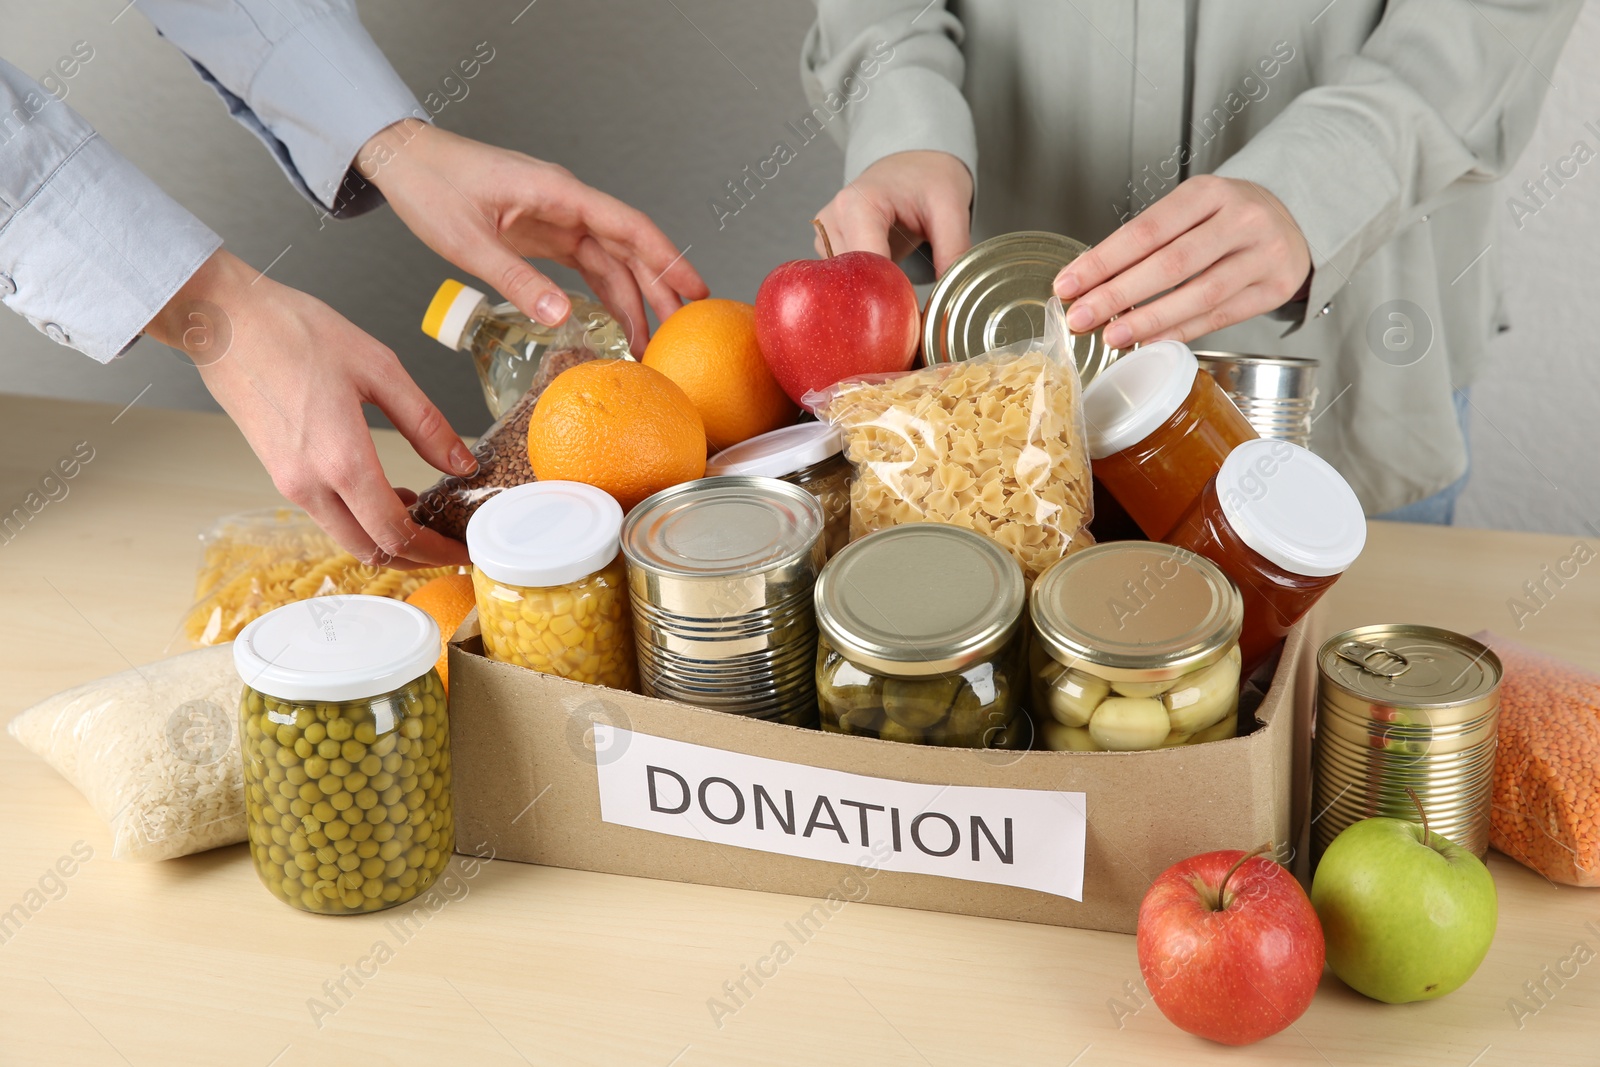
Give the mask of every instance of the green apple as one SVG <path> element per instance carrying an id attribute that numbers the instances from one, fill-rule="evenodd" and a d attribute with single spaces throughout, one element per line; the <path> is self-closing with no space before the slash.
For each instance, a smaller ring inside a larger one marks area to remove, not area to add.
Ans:
<path id="1" fill-rule="evenodd" d="M 1492 878 L 1484 864 L 1468 850 L 1414 822 L 1378 816 L 1360 821 L 1343 830 L 1328 847 L 1314 875 L 1311 899 L 1325 932 L 1328 964 L 1344 982 L 1362 994 L 1390 1004 L 1440 998 L 1468 981 L 1488 952 L 1497 924 L 1497 897 Z"/>

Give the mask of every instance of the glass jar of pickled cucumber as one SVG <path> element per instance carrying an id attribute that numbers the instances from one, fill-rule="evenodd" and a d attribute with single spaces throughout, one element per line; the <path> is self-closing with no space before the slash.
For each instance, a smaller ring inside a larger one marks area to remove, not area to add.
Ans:
<path id="1" fill-rule="evenodd" d="M 488 500 L 471 516 L 466 534 L 484 646 L 489 658 L 590 684 L 631 691 L 637 689 L 637 662 L 629 613 L 626 569 L 620 550 L 623 510 L 607 492 L 579 482 L 545 481 L 513 487 Z"/>
<path id="2" fill-rule="evenodd" d="M 306 912 L 334 915 L 375 911 L 405 902 L 429 888 L 444 871 L 454 847 L 448 717 L 443 686 L 435 668 L 440 642 L 437 624 L 420 609 L 385 597 L 339 595 L 315 598 L 279 607 L 248 624 L 234 643 L 234 663 L 244 683 L 240 720 L 249 846 L 260 880 L 281 900 Z"/>
<path id="3" fill-rule="evenodd" d="M 1030 596 L 1032 697 L 1031 708 L 1041 748 L 1078 751 L 1136 751 L 1203 742 L 1236 736 L 1240 672 L 1239 637 L 1242 619 L 1241 594 L 1215 565 L 1191 552 L 1161 543 L 1122 541 L 1095 546 L 1062 559 L 1038 577 Z"/>
<path id="4" fill-rule="evenodd" d="M 824 514 L 823 545 L 827 559 L 849 542 L 851 467 L 842 454 L 842 436 L 837 428 L 818 422 L 803 422 L 759 435 L 723 450 L 707 461 L 706 476 L 753 476 L 777 478 L 803 488 L 820 502 Z"/>
<path id="5" fill-rule="evenodd" d="M 921 744 L 981 748 L 1026 747 L 1027 731 L 1019 719 L 1021 668 L 1019 649 L 1025 589 L 1021 568 L 1006 550 L 981 534 L 946 524 L 910 523 L 875 532 L 846 546 L 824 567 L 813 591 L 820 637 L 816 673 L 821 723 L 825 730 Z"/>

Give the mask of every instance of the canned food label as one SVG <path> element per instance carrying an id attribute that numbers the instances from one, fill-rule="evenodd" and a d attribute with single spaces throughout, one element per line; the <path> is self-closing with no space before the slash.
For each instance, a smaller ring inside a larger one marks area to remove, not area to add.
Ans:
<path id="1" fill-rule="evenodd" d="M 1081 902 L 1086 834 L 1086 794 L 1075 792 L 912 783 L 763 758 L 663 738 L 596 723 L 594 743 L 602 819 L 607 822 L 684 838 L 878 870 L 926 874 L 1032 889 Z"/>

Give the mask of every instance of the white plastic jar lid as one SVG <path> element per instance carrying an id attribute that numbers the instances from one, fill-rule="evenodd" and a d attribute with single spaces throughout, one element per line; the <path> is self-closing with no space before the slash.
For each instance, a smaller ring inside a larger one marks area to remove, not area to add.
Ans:
<path id="1" fill-rule="evenodd" d="M 1327 461 L 1298 445 L 1275 439 L 1256 439 L 1239 444 L 1224 461 L 1215 480 L 1222 513 L 1244 544 L 1287 572 L 1309 577 L 1336 575 L 1346 570 L 1357 559 L 1365 543 L 1366 523 L 1360 502 L 1345 480 Z"/>
<path id="2" fill-rule="evenodd" d="M 842 435 L 838 429 L 821 422 L 806 422 L 784 427 L 756 436 L 719 452 L 707 461 L 706 476 L 754 476 L 779 478 L 828 459 L 842 451 Z"/>
<path id="3" fill-rule="evenodd" d="M 491 580 L 524 587 L 566 586 L 607 566 L 618 554 L 624 512 L 613 497 L 596 487 L 573 481 L 543 481 L 516 486 L 494 495 L 474 512 L 466 529 L 466 542 L 472 563 Z"/>
<path id="4" fill-rule="evenodd" d="M 1083 403 L 1090 459 L 1102 459 L 1142 441 L 1177 411 L 1193 388 L 1200 363 L 1186 344 L 1177 341 L 1156 341 L 1125 354 L 1101 372 L 1084 388 Z"/>
<path id="5" fill-rule="evenodd" d="M 284 700 L 327 702 L 355 700 L 391 692 L 425 675 L 439 659 L 441 640 L 437 623 L 422 610 L 391 598 L 357 595 L 329 595 L 283 605 L 248 623 L 233 644 L 235 666 L 244 684 L 261 693 Z"/>

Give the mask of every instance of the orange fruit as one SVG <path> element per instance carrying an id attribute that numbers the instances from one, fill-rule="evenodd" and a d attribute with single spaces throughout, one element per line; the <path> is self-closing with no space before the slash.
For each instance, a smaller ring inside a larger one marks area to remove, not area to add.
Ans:
<path id="1" fill-rule="evenodd" d="M 707 444 L 701 416 L 683 390 L 658 370 L 632 361 L 604 359 L 579 364 L 557 375 L 537 401 L 527 430 L 529 458 L 536 479 L 581 481 L 609 492 L 626 511 L 657 491 L 704 475 Z"/>
<path id="2" fill-rule="evenodd" d="M 424 611 L 437 622 L 441 635 L 441 653 L 436 667 L 448 693 L 448 642 L 467 615 L 476 605 L 472 575 L 457 573 L 434 578 L 421 586 L 404 601 Z"/>
<path id="3" fill-rule="evenodd" d="M 682 306 L 663 323 L 649 342 L 641 362 L 662 372 L 682 388 L 701 415 L 710 449 L 716 452 L 754 436 L 794 423 L 799 411 L 771 373 L 757 343 L 754 306 L 727 299 L 703 299 Z"/>

